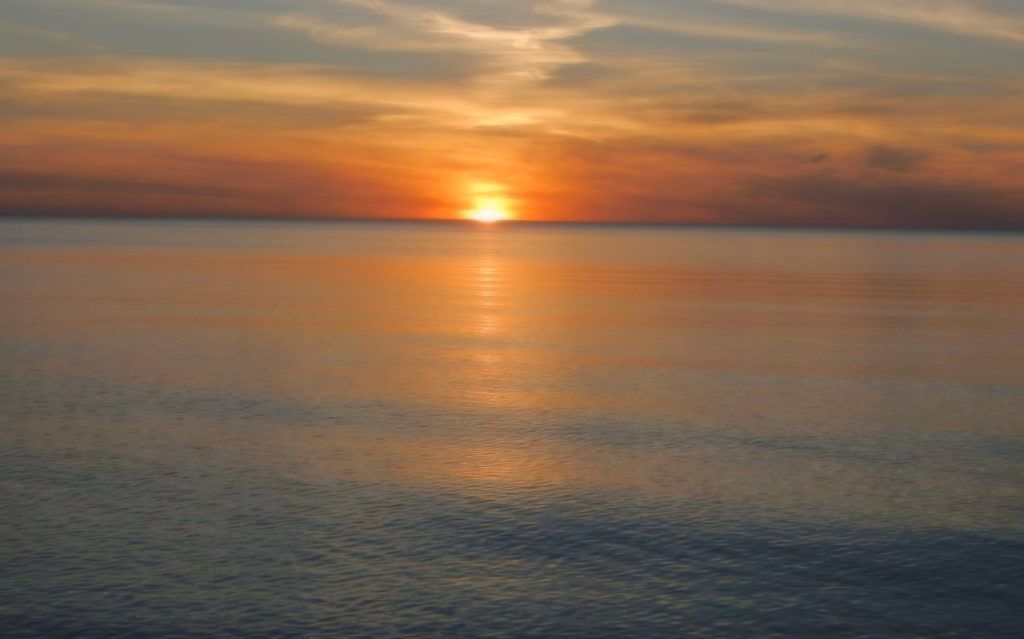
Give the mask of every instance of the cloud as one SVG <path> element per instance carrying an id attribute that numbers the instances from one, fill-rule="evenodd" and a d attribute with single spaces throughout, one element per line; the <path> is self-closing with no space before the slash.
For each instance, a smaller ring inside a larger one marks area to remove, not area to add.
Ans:
<path id="1" fill-rule="evenodd" d="M 77 149 L 61 166 L 35 166 L 29 170 L 17 167 L 17 158 L 0 157 L 0 215 L 48 214 L 53 215 L 150 215 L 247 217 L 371 217 L 381 214 L 392 217 L 421 217 L 438 214 L 438 204 L 430 194 L 417 190 L 414 184 L 389 182 L 358 164 L 339 162 L 329 166 L 297 160 L 265 160 L 179 154 L 170 149 L 160 153 L 150 147 Z"/>
<path id="2" fill-rule="evenodd" d="M 868 167 L 892 171 L 909 171 L 918 167 L 927 159 L 927 153 L 917 150 L 880 145 L 872 147 L 868 150 L 865 162 Z"/>
<path id="3" fill-rule="evenodd" d="M 201 186 L 184 184 L 172 181 L 137 180 L 103 176 L 81 176 L 10 170 L 0 170 L 0 188 L 7 191 L 86 192 L 97 192 L 128 195 L 144 193 L 158 195 L 192 195 L 220 197 L 232 193 L 229 189 L 217 186 Z"/>
<path id="4" fill-rule="evenodd" d="M 557 87 L 579 87 L 590 85 L 603 79 L 613 78 L 619 72 L 611 66 L 587 62 L 562 65 L 550 72 L 545 82 L 546 86 Z"/>
<path id="5" fill-rule="evenodd" d="M 258 129 L 279 131 L 331 130 L 368 124 L 378 118 L 401 115 L 407 112 L 404 108 L 343 102 L 303 105 L 279 104 L 271 102 L 134 94 L 127 95 L 109 91 L 77 91 L 73 101 L 58 99 L 51 95 L 37 95 L 12 90 L 0 99 L 0 121 L 19 122 L 23 128 L 31 122 L 63 122 L 74 121 L 141 127 L 169 126 L 187 120 L 191 126 L 217 126 L 223 129 L 248 130 Z"/>
<path id="6" fill-rule="evenodd" d="M 962 0 L 716 0 L 720 3 L 799 13 L 820 13 L 907 24 L 924 28 L 985 38 L 991 38 L 1024 44 L 1024 13 L 1006 11 L 998 12 L 990 8 L 993 3 Z"/>
<path id="7" fill-rule="evenodd" d="M 587 11 L 590 2 L 558 2 L 538 5 L 533 13 L 539 18 L 549 18 L 523 26 L 500 26 L 468 20 L 434 6 L 427 7 L 383 0 L 339 0 L 345 4 L 373 10 L 379 19 L 368 22 L 329 22 L 317 17 L 295 13 L 278 17 L 272 22 L 280 27 L 302 31 L 318 42 L 349 46 L 360 46 L 378 50 L 407 50 L 420 51 L 451 50 L 484 57 L 490 72 L 483 78 L 489 82 L 506 86 L 545 80 L 552 69 L 586 61 L 576 52 L 561 41 L 613 23 L 609 19 Z"/>
<path id="8" fill-rule="evenodd" d="M 13 59 L 0 59 L 0 79 L 23 95 L 40 99 L 45 96 L 105 94 L 183 100 L 236 103 L 248 102 L 297 107 L 296 118 L 301 116 L 301 108 L 359 102 L 383 109 L 406 108 L 443 113 L 472 119 L 479 109 L 458 91 L 424 92 L 425 83 L 437 87 L 437 82 L 412 81 L 339 74 L 328 68 L 312 65 L 271 65 L 251 63 L 205 63 L 156 59 L 125 60 L 107 57 L 89 59 L 21 62 Z"/>
<path id="9" fill-rule="evenodd" d="M 75 53 L 87 52 L 92 53 L 102 49 L 98 45 L 58 30 L 34 27 L 0 21 L 0 33 L 3 37 L 3 49 L 16 50 L 20 47 L 29 51 L 44 52 L 53 51 Z"/>
<path id="10" fill-rule="evenodd" d="M 871 180 L 827 174 L 789 177 L 754 178 L 746 186 L 747 201 L 737 206 L 726 203 L 722 210 L 730 211 L 732 220 L 749 223 L 759 221 L 768 223 L 911 228 L 986 229 L 1024 229 L 1024 190 L 990 186 L 962 181 L 940 181 L 928 178 Z"/>

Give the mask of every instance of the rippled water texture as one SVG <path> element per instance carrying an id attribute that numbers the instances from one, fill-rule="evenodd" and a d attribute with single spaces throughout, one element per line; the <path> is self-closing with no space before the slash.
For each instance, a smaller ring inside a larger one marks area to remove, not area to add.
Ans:
<path id="1" fill-rule="evenodd" d="M 522 637 L 555 638 L 806 637 L 1020 637 L 1024 624 L 1024 241 L 1021 236 L 685 230 L 660 228 L 348 224 L 14 221 L 0 222 L 0 628 L 3 637 Z"/>

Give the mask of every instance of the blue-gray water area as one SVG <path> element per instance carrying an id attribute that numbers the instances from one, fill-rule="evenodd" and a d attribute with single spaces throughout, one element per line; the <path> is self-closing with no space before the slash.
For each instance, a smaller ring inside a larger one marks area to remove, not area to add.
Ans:
<path id="1" fill-rule="evenodd" d="M 670 227 L 165 221 L 4 220 L 0 225 L 0 631 L 2 637 L 432 637 L 445 638 L 1020 637 L 1024 622 L 1024 238 L 1016 235 L 694 229 Z"/>

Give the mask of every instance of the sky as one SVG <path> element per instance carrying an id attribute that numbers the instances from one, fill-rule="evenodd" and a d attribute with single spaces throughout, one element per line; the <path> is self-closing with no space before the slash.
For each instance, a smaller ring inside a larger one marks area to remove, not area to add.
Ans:
<path id="1" fill-rule="evenodd" d="M 0 215 L 31 215 L 457 218 L 486 210 L 517 219 L 860 227 L 1024 229 L 1024 2 L 1017 0 L 4 0 L 0 5 Z"/>

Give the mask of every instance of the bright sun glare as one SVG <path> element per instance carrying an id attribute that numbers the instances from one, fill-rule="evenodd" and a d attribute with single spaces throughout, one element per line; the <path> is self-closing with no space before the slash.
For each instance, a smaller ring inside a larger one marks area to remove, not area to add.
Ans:
<path id="1" fill-rule="evenodd" d="M 483 209 L 478 209 L 470 212 L 469 216 L 472 220 L 483 223 L 493 223 L 507 219 L 507 215 L 503 212 L 495 208 L 485 208 Z"/>
<path id="2" fill-rule="evenodd" d="M 489 224 L 511 219 L 509 198 L 505 194 L 505 189 L 502 185 L 492 182 L 474 182 L 469 186 L 471 206 L 463 213 L 466 218 L 477 222 Z"/>

